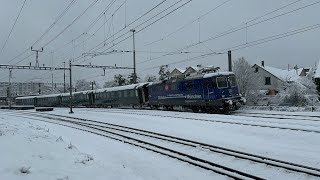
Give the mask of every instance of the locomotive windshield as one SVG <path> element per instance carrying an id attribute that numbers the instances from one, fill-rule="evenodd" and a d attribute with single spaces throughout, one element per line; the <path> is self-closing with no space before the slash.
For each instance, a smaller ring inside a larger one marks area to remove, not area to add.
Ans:
<path id="1" fill-rule="evenodd" d="M 227 78 L 224 76 L 220 77 L 217 77 L 217 84 L 219 88 L 227 87 Z"/>
<path id="2" fill-rule="evenodd" d="M 235 76 L 231 76 L 230 75 L 229 80 L 231 87 L 236 87 L 237 86 Z"/>

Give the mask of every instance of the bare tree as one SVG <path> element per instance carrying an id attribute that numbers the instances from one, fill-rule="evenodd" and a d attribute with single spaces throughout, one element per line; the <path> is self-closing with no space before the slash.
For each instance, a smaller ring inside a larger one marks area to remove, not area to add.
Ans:
<path id="1" fill-rule="evenodd" d="M 91 89 L 90 82 L 87 81 L 83 79 L 79 80 L 78 80 L 75 85 L 76 90 L 78 91 L 82 91 L 89 90 Z"/>
<path id="2" fill-rule="evenodd" d="M 145 80 L 145 82 L 156 82 L 157 81 L 157 77 L 153 75 L 146 75 Z"/>
<path id="3" fill-rule="evenodd" d="M 127 84 L 127 80 L 123 75 L 119 74 L 114 76 L 114 81 L 118 86 L 122 86 Z"/>
<path id="4" fill-rule="evenodd" d="M 116 86 L 116 83 L 113 81 L 108 81 L 104 83 L 103 88 L 107 88 Z"/>
<path id="5" fill-rule="evenodd" d="M 235 74 L 237 81 L 239 90 L 242 95 L 242 96 L 246 97 L 247 101 L 247 102 L 256 103 L 258 94 L 259 87 L 259 83 L 256 83 L 262 78 L 256 73 L 255 73 L 252 67 L 243 56 L 233 63 L 233 71 Z"/>
<path id="6" fill-rule="evenodd" d="M 160 81 L 164 80 L 169 77 L 170 72 L 169 67 L 168 65 L 161 65 L 160 68 L 158 75 L 159 73 L 159 79 Z"/>
<path id="7" fill-rule="evenodd" d="M 135 77 L 134 73 L 132 73 L 128 75 L 128 83 L 130 84 L 134 84 L 135 82 L 134 81 L 134 77 Z M 136 79 L 137 83 L 140 82 L 140 77 L 137 76 Z"/>

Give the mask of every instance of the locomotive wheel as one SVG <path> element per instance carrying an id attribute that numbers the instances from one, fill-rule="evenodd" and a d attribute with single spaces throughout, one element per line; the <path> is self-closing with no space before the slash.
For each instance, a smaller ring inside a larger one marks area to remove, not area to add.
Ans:
<path id="1" fill-rule="evenodd" d="M 199 108 L 197 107 L 193 107 L 191 108 L 194 113 L 198 113 L 199 112 Z"/>

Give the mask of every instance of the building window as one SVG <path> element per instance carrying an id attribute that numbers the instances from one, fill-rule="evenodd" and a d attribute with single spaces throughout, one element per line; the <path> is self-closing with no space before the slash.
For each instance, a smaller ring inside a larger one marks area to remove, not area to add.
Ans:
<path id="1" fill-rule="evenodd" d="M 254 72 L 256 73 L 260 70 L 258 69 L 260 68 L 256 67 Z"/>
<path id="2" fill-rule="evenodd" d="M 271 85 L 271 77 L 265 77 L 265 85 Z"/>

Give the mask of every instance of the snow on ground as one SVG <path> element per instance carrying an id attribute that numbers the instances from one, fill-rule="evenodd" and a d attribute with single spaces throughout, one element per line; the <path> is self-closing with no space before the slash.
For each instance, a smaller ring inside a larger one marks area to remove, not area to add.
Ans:
<path id="1" fill-rule="evenodd" d="M 32 120 L 27 118 L 15 117 L 4 111 L 0 111 L 0 175 L 0 179 L 21 180 L 41 180 L 45 179 L 64 180 L 113 179 L 199 179 L 226 179 L 226 177 L 193 166 L 162 155 L 151 152 L 119 142 L 84 132 L 57 125 Z M 62 114 L 67 111 L 63 109 L 55 112 Z"/>
<path id="2" fill-rule="evenodd" d="M 259 120 L 259 118 L 242 117 L 223 115 L 200 114 L 181 112 L 154 111 L 148 110 L 138 110 L 90 109 L 75 109 L 75 114 L 70 115 L 72 116 L 118 124 L 139 128 L 194 140 L 211 144 L 266 156 L 320 168 L 320 158 L 319 154 L 320 146 L 320 133 L 315 133 L 278 129 L 229 124 L 212 122 L 195 121 L 181 118 L 160 117 L 151 115 L 168 115 L 180 117 L 214 119 L 230 121 L 253 119 Z M 55 109 L 52 113 L 57 114 L 68 115 L 68 109 Z"/>

